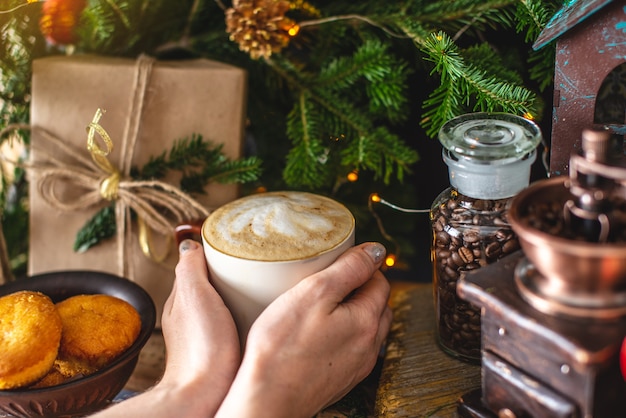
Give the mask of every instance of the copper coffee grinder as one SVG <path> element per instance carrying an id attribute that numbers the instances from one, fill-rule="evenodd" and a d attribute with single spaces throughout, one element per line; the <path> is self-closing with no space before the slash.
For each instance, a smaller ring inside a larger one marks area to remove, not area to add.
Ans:
<path id="1" fill-rule="evenodd" d="M 460 297 L 481 308 L 481 389 L 462 396 L 458 409 L 462 417 L 580 417 L 626 417 L 626 384 L 620 371 L 619 352 L 626 333 L 626 162 L 622 151 L 614 153 L 611 148 L 611 134 L 606 130 L 590 130 L 583 132 L 582 154 L 570 157 L 570 175 L 536 182 L 518 194 L 511 202 L 508 219 L 519 239 L 522 250 L 465 276 L 459 282 L 457 290 Z"/>

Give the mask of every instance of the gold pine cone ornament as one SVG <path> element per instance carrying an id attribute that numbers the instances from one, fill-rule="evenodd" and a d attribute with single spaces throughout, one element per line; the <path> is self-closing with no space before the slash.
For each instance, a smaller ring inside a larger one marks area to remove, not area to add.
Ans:
<path id="1" fill-rule="evenodd" d="M 226 30 L 230 35 L 230 40 L 236 42 L 241 50 L 249 54 L 252 59 L 268 58 L 274 53 L 278 53 L 289 44 L 290 34 L 297 26 L 293 20 L 284 15 L 291 7 L 291 2 L 280 0 L 233 0 L 233 7 L 228 9 L 225 13 L 226 19 Z"/>

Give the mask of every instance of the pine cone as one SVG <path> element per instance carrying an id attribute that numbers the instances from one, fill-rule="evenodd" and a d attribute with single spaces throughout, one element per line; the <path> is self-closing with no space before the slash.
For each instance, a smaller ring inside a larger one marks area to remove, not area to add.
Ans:
<path id="1" fill-rule="evenodd" d="M 226 11 L 226 29 L 230 36 L 230 40 L 238 43 L 240 50 L 248 53 L 253 60 L 261 57 L 269 58 L 272 53 L 277 53 L 287 46 L 290 38 L 288 31 L 295 23 L 284 15 L 290 8 L 290 2 L 281 0 L 233 0 L 233 7 Z"/>

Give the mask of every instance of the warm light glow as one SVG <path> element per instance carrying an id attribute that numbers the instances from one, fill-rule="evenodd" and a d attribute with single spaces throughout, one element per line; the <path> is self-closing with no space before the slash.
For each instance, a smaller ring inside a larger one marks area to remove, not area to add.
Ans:
<path id="1" fill-rule="evenodd" d="M 379 203 L 381 200 L 380 196 L 376 193 L 374 193 L 370 195 L 370 200 L 375 203 Z"/>
<path id="2" fill-rule="evenodd" d="M 288 29 L 288 34 L 293 37 L 297 35 L 298 34 L 300 30 L 300 26 L 296 24 L 295 24 Z"/>
<path id="3" fill-rule="evenodd" d="M 263 193 L 267 192 L 267 188 L 263 186 L 260 186 L 255 189 L 256 194 L 257 193 Z"/>
<path id="4" fill-rule="evenodd" d="M 396 259 L 395 255 L 391 254 L 387 256 L 385 260 L 385 265 L 388 267 L 392 267 L 395 265 L 396 261 Z"/>
<path id="5" fill-rule="evenodd" d="M 347 174 L 347 180 L 350 182 L 355 182 L 357 181 L 359 177 L 358 175 L 358 171 L 355 170 Z"/>
<path id="6" fill-rule="evenodd" d="M 534 120 L 534 116 L 531 113 L 527 112 L 523 115 L 524 118 L 532 121 Z"/>

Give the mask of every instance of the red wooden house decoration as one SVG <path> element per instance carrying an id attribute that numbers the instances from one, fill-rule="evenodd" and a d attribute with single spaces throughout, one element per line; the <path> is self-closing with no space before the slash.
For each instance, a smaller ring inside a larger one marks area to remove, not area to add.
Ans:
<path id="1" fill-rule="evenodd" d="M 623 153 L 626 120 L 626 0 L 594 0 L 582 1 L 570 0 L 551 20 L 533 45 L 536 50 L 556 39 L 556 50 L 553 105 L 550 162 L 550 175 L 568 175 L 569 155 L 579 151 L 581 133 L 583 129 L 596 125 L 606 126 L 615 133 L 616 152 Z"/>

